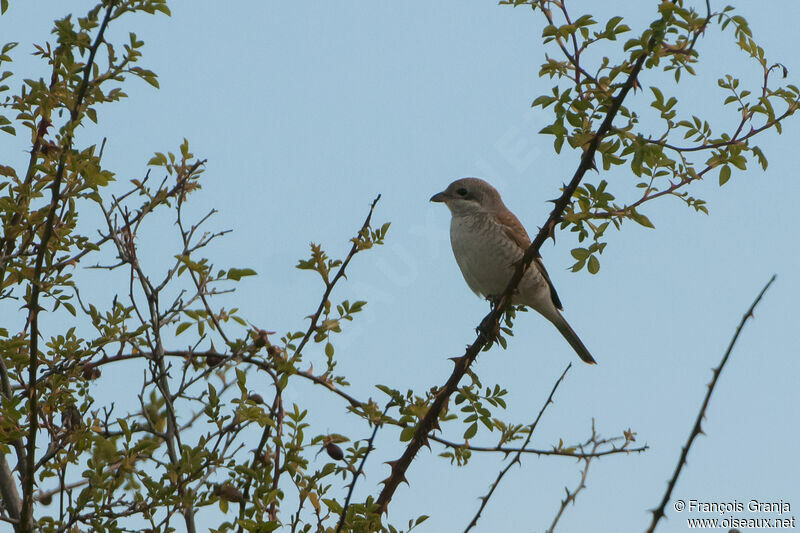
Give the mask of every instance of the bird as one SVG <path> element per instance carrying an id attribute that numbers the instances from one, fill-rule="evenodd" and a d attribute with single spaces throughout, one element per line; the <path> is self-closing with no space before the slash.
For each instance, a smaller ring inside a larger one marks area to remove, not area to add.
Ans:
<path id="1" fill-rule="evenodd" d="M 432 196 L 429 201 L 444 203 L 451 211 L 450 240 L 455 259 L 468 286 L 479 296 L 492 300 L 502 295 L 517 266 L 531 242 L 528 234 L 518 219 L 504 204 L 498 191 L 491 185 L 482 179 L 470 177 L 455 180 L 443 191 Z M 596 364 L 594 358 L 560 312 L 563 306 L 540 258 L 536 257 L 525 272 L 512 299 L 513 304 L 522 304 L 535 310 L 554 325 L 583 361 L 589 364 Z"/>

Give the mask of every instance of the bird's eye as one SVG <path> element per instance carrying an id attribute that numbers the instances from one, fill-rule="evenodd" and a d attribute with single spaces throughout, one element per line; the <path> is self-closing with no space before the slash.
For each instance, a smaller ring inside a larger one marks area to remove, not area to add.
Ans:
<path id="1" fill-rule="evenodd" d="M 462 197 L 467 195 L 467 189 L 463 188 L 459 188 L 456 192 L 458 195 L 462 196 Z"/>

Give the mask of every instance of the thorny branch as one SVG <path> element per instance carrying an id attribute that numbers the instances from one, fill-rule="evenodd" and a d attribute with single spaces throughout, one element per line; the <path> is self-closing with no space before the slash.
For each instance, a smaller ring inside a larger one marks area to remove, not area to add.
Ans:
<path id="1" fill-rule="evenodd" d="M 584 465 L 578 485 L 571 493 L 569 489 L 565 488 L 566 493 L 565 498 L 561 501 L 559 509 L 546 533 L 553 533 L 557 524 L 566 508 L 569 503 L 574 503 L 579 492 L 586 487 L 586 480 L 590 463 L 595 456 L 593 454 L 600 445 L 603 439 L 598 439 L 595 429 L 593 420 L 592 427 L 592 436 L 581 448 L 582 452 L 584 447 L 591 444 L 592 448 L 590 453 L 583 459 Z"/>
<path id="2" fill-rule="evenodd" d="M 712 369 L 713 375 L 711 382 L 707 385 L 707 391 L 691 432 L 682 450 L 677 464 L 660 503 L 658 507 L 651 511 L 653 516 L 646 533 L 653 533 L 659 522 L 664 516 L 666 506 L 670 500 L 672 492 L 688 456 L 689 451 L 696 437 L 703 433 L 701 425 L 712 394 L 717 384 L 720 375 L 729 358 L 741 332 L 747 320 L 754 317 L 753 312 L 770 286 L 776 280 L 776 275 L 773 275 L 760 292 L 742 318 L 719 365 Z"/>
<path id="3" fill-rule="evenodd" d="M 470 444 L 461 444 L 443 439 L 432 434 L 429 436 L 430 440 L 440 443 L 449 448 L 456 449 L 464 449 L 474 452 L 497 452 L 505 454 L 520 453 L 542 456 L 556 456 L 580 459 L 588 457 L 601 457 L 623 453 L 627 454 L 632 453 L 641 453 L 648 450 L 649 446 L 647 444 L 637 447 L 617 447 L 616 443 L 620 441 L 627 443 L 627 439 L 623 436 L 604 439 L 603 444 L 608 444 L 611 448 L 604 450 L 596 451 L 591 453 L 575 451 L 570 447 L 561 449 L 557 448 L 549 450 L 526 448 L 518 448 L 507 446 L 495 446 L 491 447 L 481 446 L 477 446 Z"/>
<path id="4" fill-rule="evenodd" d="M 538 449 L 498 445 L 492 446 L 482 446 L 469 443 L 451 441 L 431 433 L 429 439 L 451 449 L 462 449 L 474 452 L 509 454 L 520 453 L 543 456 L 556 456 L 583 459 L 587 454 L 568 449 Z M 184 359 L 187 363 L 193 360 L 208 360 L 209 369 L 187 384 L 206 378 L 209 371 L 216 367 L 218 361 L 226 360 L 226 354 L 215 350 L 164 350 L 164 356 Z M 325 374 L 317 375 L 307 370 L 297 370 L 294 374 L 326 389 L 341 397 L 354 409 L 362 408 L 367 403 L 346 392 L 331 382 Z M 90 364 L 90 368 L 99 368 L 106 365 L 143 359 L 153 358 L 152 352 L 139 351 L 135 353 L 123 353 L 113 356 L 106 356 Z M 626 439 L 619 437 L 604 439 L 612 448 L 593 452 L 592 457 L 599 457 L 621 453 L 640 453 L 650 448 L 646 445 L 632 448 L 614 447 L 614 443 Z M 274 382 L 278 381 L 271 364 L 263 359 L 251 356 L 242 356 L 240 360 L 270 374 Z M 383 422 L 404 429 L 408 424 L 387 417 Z M 189 426 L 201 413 L 196 413 L 181 429 Z M 71 371 L 72 365 L 60 369 L 65 373 Z M 179 397 L 185 386 L 172 396 Z"/>

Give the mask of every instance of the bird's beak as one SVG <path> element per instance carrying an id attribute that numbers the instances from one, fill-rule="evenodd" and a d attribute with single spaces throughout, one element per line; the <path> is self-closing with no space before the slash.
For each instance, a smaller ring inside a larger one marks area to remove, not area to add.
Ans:
<path id="1" fill-rule="evenodd" d="M 432 202 L 437 202 L 442 203 L 446 201 L 447 197 L 447 196 L 444 191 L 436 194 L 431 197 L 430 200 Z"/>

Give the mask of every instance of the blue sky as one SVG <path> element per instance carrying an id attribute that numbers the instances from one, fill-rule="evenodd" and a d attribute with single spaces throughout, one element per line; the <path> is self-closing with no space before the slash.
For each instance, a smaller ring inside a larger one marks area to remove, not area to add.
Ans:
<path id="1" fill-rule="evenodd" d="M 104 160 L 121 181 L 142 176 L 152 152 L 174 150 L 185 136 L 196 154 L 208 160 L 202 191 L 193 200 L 195 214 L 218 208 L 211 228 L 235 230 L 208 250 L 218 266 L 250 266 L 261 275 L 245 280 L 231 302 L 255 325 L 279 332 L 304 329 L 322 291 L 316 277 L 293 267 L 312 241 L 322 243 L 331 256 L 344 255 L 374 196 L 383 194 L 373 220 L 393 222 L 385 246 L 356 257 L 334 299 L 365 299 L 369 305 L 336 343 L 340 371 L 349 377 L 355 397 L 382 399 L 374 383 L 421 392 L 444 381 L 452 368 L 448 358 L 462 353 L 489 306 L 468 291 L 449 249 L 447 209 L 427 200 L 456 177 L 480 176 L 494 184 L 531 234 L 546 219 L 552 200 L 577 167 L 578 155 L 568 150 L 553 154 L 551 138 L 536 134 L 549 120 L 549 112 L 530 108 L 533 98 L 550 90 L 550 81 L 536 76 L 544 55 L 540 15 L 487 2 L 239 2 L 175 2 L 172 17 L 136 17 L 111 29 L 116 38 L 133 30 L 146 43 L 143 65 L 159 73 L 160 91 L 136 80 L 125 87 L 129 99 L 101 110 L 99 127 L 86 127 L 79 140 L 87 145 L 108 137 Z M 797 299 L 800 292 L 797 215 L 799 121 L 789 119 L 781 136 L 769 132 L 757 141 L 770 161 L 766 173 L 755 166 L 719 188 L 715 177 L 693 187 L 692 194 L 708 201 L 710 215 L 696 214 L 671 198 L 653 202 L 644 210 L 657 229 L 626 225 L 621 232 L 611 232 L 598 275 L 569 272 L 574 237 L 563 232 L 541 252 L 569 320 L 600 364 L 585 367 L 551 325 L 533 312 L 520 316 L 508 348 L 481 354 L 475 368 L 486 385 L 500 384 L 509 390 L 506 419 L 531 422 L 568 361 L 575 363 L 532 439 L 536 448 L 584 440 L 594 419 L 599 433 L 611 437 L 630 427 L 650 449 L 644 455 L 607 457 L 592 464 L 586 488 L 561 519 L 559 531 L 643 531 L 649 522 L 647 511 L 657 505 L 701 403 L 708 382 L 746 308 L 774 272 L 779 276 L 744 332 L 712 398 L 702 436 L 696 442 L 672 499 L 711 501 L 789 501 L 796 516 L 800 505 L 797 410 L 800 406 Z M 477 455 L 461 470 L 423 449 L 393 501 L 389 518 L 398 525 L 419 514 L 432 515 L 421 531 L 463 531 L 502 464 L 501 457 Z M 567 459 L 528 457 L 505 478 L 486 509 L 476 531 L 545 531 L 556 512 L 565 487 L 577 485 L 580 465 Z M 697 43 L 701 54 L 697 79 L 662 86 L 679 99 L 685 114 L 703 113 L 720 126 L 736 119 L 719 111 L 724 96 L 715 79 L 728 71 L 758 84 L 758 74 L 715 28 Z M 20 41 L 13 67 L 25 77 L 42 77 L 46 71 L 27 54 L 47 36 L 53 19 L 69 12 L 81 13 L 87 2 L 13 3 L 0 21 L 2 41 Z M 789 0 L 775 0 L 766 7 L 737 2 L 770 59 L 788 67 L 790 80 L 800 80 L 795 38 L 800 5 Z M 301 384 L 296 399 L 309 404 L 314 430 L 366 438 L 368 429 L 344 417 L 344 408 L 319 391 Z M 621 14 L 636 33 L 655 16 L 655 2 L 582 2 L 570 3 L 573 15 L 591 10 L 599 21 Z M 397 434 L 387 429 L 380 433 L 355 497 L 375 495 L 389 468 L 381 463 L 398 457 Z M 154 259 L 173 256 L 178 242 L 162 236 L 170 226 L 153 227 L 140 235 L 139 246 Z M 593 183 L 605 178 L 624 197 L 634 194 L 630 171 L 622 168 L 586 177 Z M 18 166 L 24 159 L 25 139 L 2 138 L 4 156 Z M 685 531 L 685 517 L 669 510 L 660 532 Z M 483 431 L 472 444 L 493 444 L 496 437 Z M 444 436 L 459 441 L 463 428 L 451 425 Z M 306 356 L 321 365 L 325 357 L 316 346 Z M 644 85 L 665 78 L 645 72 Z M 647 103 L 650 94 L 638 93 L 632 102 Z"/>

